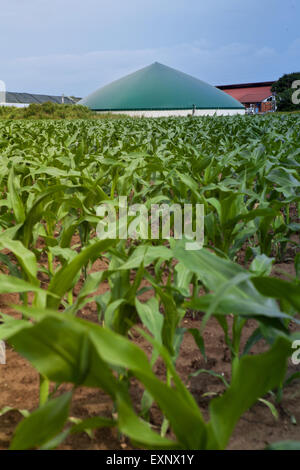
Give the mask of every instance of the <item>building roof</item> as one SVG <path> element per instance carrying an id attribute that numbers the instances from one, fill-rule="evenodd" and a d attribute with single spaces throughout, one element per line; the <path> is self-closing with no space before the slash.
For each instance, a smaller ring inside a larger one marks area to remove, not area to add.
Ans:
<path id="1" fill-rule="evenodd" d="M 77 104 L 82 104 L 87 106 L 91 109 L 99 111 L 144 110 L 161 110 L 192 109 L 195 107 L 198 109 L 243 109 L 241 103 L 215 87 L 184 73 L 156 62 L 155 63 L 113 82 L 97 90 L 81 100 Z"/>
<path id="2" fill-rule="evenodd" d="M 240 99 L 241 102 L 244 103 L 258 103 L 263 101 L 273 95 L 272 94 L 271 92 L 263 91 L 256 91 L 256 92 L 243 95 Z"/>
<path id="3" fill-rule="evenodd" d="M 218 88 L 223 90 L 223 91 L 239 101 L 246 104 L 251 103 L 256 103 L 261 102 L 270 97 L 272 94 L 271 88 L 274 82 L 259 82 L 257 83 L 253 83 L 217 86 Z"/>
<path id="4" fill-rule="evenodd" d="M 222 90 L 229 89 L 248 88 L 255 88 L 268 86 L 270 87 L 276 82 L 274 81 L 267 81 L 263 82 L 255 82 L 239 84 L 223 85 L 218 86 L 216 87 Z"/>
<path id="5" fill-rule="evenodd" d="M 243 103 L 253 103 L 260 102 L 264 100 L 272 95 L 271 87 L 266 86 L 266 87 L 253 88 L 247 87 L 249 88 L 229 89 L 224 90 L 226 94 L 227 93 L 231 96 Z"/>
<path id="6" fill-rule="evenodd" d="M 62 96 L 45 95 L 39 94 L 22 93 L 14 92 L 6 92 L 6 103 L 14 104 L 33 104 L 31 103 L 41 104 L 47 102 L 51 102 L 59 104 L 63 103 L 62 102 Z M 65 96 L 64 101 L 65 104 L 73 104 L 77 102 L 80 98 L 76 98 L 72 99 Z"/>

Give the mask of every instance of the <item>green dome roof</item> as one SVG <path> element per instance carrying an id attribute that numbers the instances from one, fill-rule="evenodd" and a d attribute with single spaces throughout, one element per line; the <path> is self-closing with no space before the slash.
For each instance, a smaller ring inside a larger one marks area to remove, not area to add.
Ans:
<path id="1" fill-rule="evenodd" d="M 77 103 L 87 106 L 93 110 L 103 111 L 140 110 L 160 110 L 193 109 L 194 105 L 197 109 L 244 109 L 242 104 L 224 92 L 196 78 L 156 62 L 155 63 L 100 88 Z"/>

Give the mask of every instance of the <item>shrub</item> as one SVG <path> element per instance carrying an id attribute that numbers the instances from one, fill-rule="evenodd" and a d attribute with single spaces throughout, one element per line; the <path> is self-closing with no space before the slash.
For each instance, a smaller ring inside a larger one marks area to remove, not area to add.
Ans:
<path id="1" fill-rule="evenodd" d="M 300 80 L 300 72 L 295 72 L 297 73 L 292 73 L 283 75 L 278 81 L 273 84 L 272 88 L 272 92 L 276 92 L 278 111 L 300 111 L 300 104 L 294 104 L 292 100 L 292 95 L 296 90 L 292 88 L 293 81 Z"/>

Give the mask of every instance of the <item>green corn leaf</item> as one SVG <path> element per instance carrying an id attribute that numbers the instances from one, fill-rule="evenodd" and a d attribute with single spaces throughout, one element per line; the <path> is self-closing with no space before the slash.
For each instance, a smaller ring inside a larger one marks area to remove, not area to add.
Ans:
<path id="1" fill-rule="evenodd" d="M 26 418 L 31 415 L 30 414 L 28 410 L 24 409 L 19 409 L 8 406 L 4 407 L 5 408 L 0 409 L 0 417 L 7 413 L 11 411 L 16 411 L 21 414 L 24 418 Z"/>
<path id="2" fill-rule="evenodd" d="M 252 281 L 258 291 L 265 296 L 271 297 L 284 300 L 289 302 L 293 305 L 296 310 L 300 312 L 300 291 L 299 286 L 289 282 L 279 279 L 275 278 L 259 277 L 253 277 Z"/>
<path id="3" fill-rule="evenodd" d="M 112 427 L 116 425 L 117 424 L 115 420 L 103 417 L 94 416 L 96 417 L 88 418 L 83 420 L 79 420 L 71 427 L 70 432 L 71 434 L 83 432 L 83 431 L 97 429 L 105 427 Z"/>
<path id="4" fill-rule="evenodd" d="M 16 220 L 16 224 L 23 223 L 25 220 L 25 210 L 23 205 L 22 200 L 19 194 L 19 190 L 17 188 L 15 184 L 16 177 L 15 176 L 13 167 L 12 167 L 9 173 L 8 182 L 8 194 L 10 202 L 10 204 L 13 210 Z"/>
<path id="5" fill-rule="evenodd" d="M 61 193 L 67 190 L 69 186 L 63 185 L 56 185 L 49 188 L 37 197 L 34 203 L 28 212 L 26 218 L 23 222 L 23 224 L 18 231 L 18 236 L 23 238 L 22 239 L 25 247 L 28 247 L 32 238 L 33 230 L 34 225 L 39 221 L 42 215 L 43 210 L 45 209 L 48 198 L 52 198 L 57 193 Z"/>
<path id="6" fill-rule="evenodd" d="M 279 338 L 274 345 L 268 352 L 254 356 L 245 356 L 240 360 L 237 370 L 229 387 L 222 397 L 211 400 L 210 407 L 211 425 L 220 449 L 226 448 L 228 441 L 235 426 L 241 415 L 248 409 L 261 397 L 281 383 L 284 377 L 287 359 L 291 352 L 291 346 L 289 341 L 283 338 Z"/>
<path id="7" fill-rule="evenodd" d="M 37 278 L 37 274 L 38 268 L 36 258 L 33 252 L 24 247 L 24 246 L 20 241 L 1 238 L 0 241 L 0 249 L 7 249 L 11 251 L 17 258 L 19 263 L 27 276 L 28 280 L 35 285 L 39 285 L 39 282 Z"/>
<path id="8" fill-rule="evenodd" d="M 93 298 L 87 297 L 91 294 L 96 291 L 101 282 L 105 279 L 106 275 L 106 271 L 99 271 L 101 272 L 90 273 L 87 278 L 76 299 L 76 301 L 71 307 L 67 309 L 67 311 L 74 314 L 87 303 L 93 300 Z"/>
<path id="9" fill-rule="evenodd" d="M 24 320 L 16 319 L 9 315 L 5 315 L 1 313 L 0 314 L 1 321 L 0 328 L 0 340 L 8 339 L 19 331 L 23 330 L 23 328 L 27 328 L 30 327 L 30 323 L 28 321 Z"/>
<path id="10" fill-rule="evenodd" d="M 102 240 L 96 242 L 85 248 L 69 263 L 63 266 L 53 277 L 48 288 L 48 292 L 54 293 L 59 299 L 48 298 L 47 307 L 52 308 L 57 308 L 63 295 L 73 286 L 73 280 L 80 270 L 91 258 L 95 258 L 102 254 L 115 243 L 113 240 Z"/>
<path id="11" fill-rule="evenodd" d="M 219 379 L 223 384 L 227 389 L 229 386 L 228 382 L 226 380 L 223 375 L 215 372 L 216 371 L 204 369 L 200 369 L 195 372 L 189 375 L 189 377 L 195 377 L 199 375 L 204 373 L 212 376 Z"/>
<path id="12" fill-rule="evenodd" d="M 151 298 L 147 303 L 142 303 L 136 298 L 135 302 L 138 314 L 142 322 L 148 329 L 155 339 L 160 343 L 162 342 L 162 329 L 164 320 L 162 315 L 159 310 L 159 304 L 157 298 Z"/>
<path id="13" fill-rule="evenodd" d="M 107 307 L 105 311 L 104 316 L 105 326 L 108 328 L 113 329 L 116 318 L 115 312 L 118 310 L 120 306 L 126 304 L 126 299 L 121 298 L 110 303 Z"/>
<path id="14" fill-rule="evenodd" d="M 105 390 L 113 396 L 120 391 L 120 386 L 109 370 L 106 364 L 130 369 L 135 376 L 141 381 L 164 412 L 168 419 L 178 439 L 185 448 L 203 448 L 205 439 L 206 428 L 201 414 L 189 393 L 177 377 L 178 389 L 171 388 L 156 378 L 152 371 L 146 355 L 136 346 L 123 337 L 109 330 L 69 315 L 49 314 L 34 316 L 41 320 L 37 323 L 8 339 L 17 351 L 29 360 L 40 372 L 51 380 L 57 382 L 69 382 L 91 386 L 99 386 Z"/>
<path id="15" fill-rule="evenodd" d="M 275 258 L 270 258 L 263 254 L 261 255 L 257 255 L 252 262 L 249 269 L 254 275 L 259 276 L 266 276 L 270 275 L 272 268 L 273 263 L 275 262 Z"/>
<path id="16" fill-rule="evenodd" d="M 118 411 L 118 423 L 120 431 L 132 439 L 133 442 L 140 446 L 150 449 L 155 449 L 166 450 L 177 449 L 181 448 L 179 443 L 170 440 L 160 436 L 159 434 L 151 430 L 150 425 L 136 416 L 131 407 L 119 396 L 117 401 Z"/>
<path id="17" fill-rule="evenodd" d="M 45 291 L 36 286 L 36 285 L 19 278 L 12 276 L 8 275 L 0 274 L 0 294 L 6 293 L 31 292 L 44 293 Z M 50 293 L 50 295 L 55 297 L 56 294 Z"/>
<path id="18" fill-rule="evenodd" d="M 94 387 L 100 386 L 104 390 L 111 395 L 114 396 L 117 390 L 117 381 L 113 376 L 109 368 L 98 355 L 93 344 L 88 337 L 88 331 L 76 323 L 71 323 L 68 315 L 61 316 L 52 314 L 35 316 L 33 309 L 32 316 L 41 321 L 36 324 L 28 327 L 19 331 L 14 335 L 9 337 L 8 340 L 20 354 L 27 358 L 39 372 L 50 380 L 57 383 L 70 382 L 79 385 L 84 385 Z"/>
<path id="19" fill-rule="evenodd" d="M 38 448 L 59 433 L 62 429 L 68 417 L 72 393 L 68 391 L 68 393 L 49 401 L 40 408 L 34 411 L 29 417 L 24 419 L 18 426 L 16 430 L 10 446 L 10 450 L 22 450 Z"/>
<path id="20" fill-rule="evenodd" d="M 194 340 L 205 360 L 206 362 L 207 360 L 207 358 L 205 349 L 205 345 L 203 337 L 198 329 L 194 328 L 189 328 L 187 331 L 193 336 Z"/>
<path id="21" fill-rule="evenodd" d="M 172 253 L 167 247 L 161 246 L 146 246 L 142 245 L 137 248 L 132 254 L 128 260 L 117 269 L 121 270 L 136 269 L 143 263 L 144 267 L 145 267 L 154 262 L 155 260 L 160 258 L 166 261 L 172 259 Z"/>
<path id="22" fill-rule="evenodd" d="M 4 264 L 8 269 L 10 274 L 16 277 L 22 278 L 21 273 L 18 267 L 13 263 L 11 261 L 8 255 L 4 255 L 3 253 L 0 253 L 0 264 Z"/>
<path id="23" fill-rule="evenodd" d="M 268 407 L 272 414 L 275 419 L 278 420 L 279 414 L 278 416 L 278 412 L 274 404 L 267 400 L 261 398 L 260 397 L 258 401 L 262 403 Z"/>
<path id="24" fill-rule="evenodd" d="M 174 248 L 174 256 L 192 272 L 195 273 L 208 289 L 215 292 L 215 295 L 209 294 L 193 300 L 185 305 L 187 307 L 203 311 L 220 314 L 259 315 L 282 318 L 290 318 L 289 316 L 280 311 L 276 302 L 261 295 L 257 290 L 258 286 L 252 284 L 253 278 L 250 279 L 251 274 L 240 266 L 228 260 L 223 259 L 213 254 L 205 248 L 194 252 L 185 250 L 184 241 L 180 241 Z"/>

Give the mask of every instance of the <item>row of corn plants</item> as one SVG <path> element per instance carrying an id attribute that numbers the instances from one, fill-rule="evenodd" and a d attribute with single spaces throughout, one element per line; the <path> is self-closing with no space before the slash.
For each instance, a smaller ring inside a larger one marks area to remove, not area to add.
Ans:
<path id="1" fill-rule="evenodd" d="M 40 375 L 40 406 L 18 425 L 11 443 L 11 449 L 56 448 L 69 434 L 106 426 L 115 426 L 138 447 L 168 449 L 225 449 L 241 415 L 260 399 L 272 407 L 263 397 L 271 391 L 280 401 L 285 385 L 299 376 L 286 377 L 287 365 L 294 341 L 298 340 L 300 268 L 299 242 L 300 182 L 299 117 L 291 115 L 192 119 L 130 119 L 94 121 L 4 121 L 0 123 L 0 188 L 1 194 L 0 217 L 0 294 L 18 293 L 20 300 L 14 307 L 21 315 L 17 318 L 2 314 L 0 336 L 37 369 Z M 131 204 L 178 203 L 203 204 L 205 209 L 205 237 L 203 250 L 187 252 L 184 248 L 185 240 L 99 240 L 96 235 L 97 208 L 103 201 L 116 205 L 120 196 L 127 196 Z M 209 421 L 205 420 L 194 398 L 175 370 L 183 335 L 191 334 L 206 361 L 206 353 L 203 332 L 211 316 L 219 322 L 231 354 L 231 378 L 222 395 L 212 399 L 209 406 Z M 71 425 L 68 419 L 72 396 L 78 386 L 98 387 L 111 397 L 115 412 L 110 419 L 98 416 Z M 296 276 L 285 281 L 271 276 L 273 263 L 293 260 Z M 144 391 L 138 413 L 130 398 L 130 385 L 133 378 L 137 379 Z M 182 321 L 188 310 L 202 314 L 201 329 L 182 328 Z M 133 329 L 145 337 L 152 349 L 150 361 L 141 349 L 129 339 Z M 98 324 L 81 319 L 78 315 L 83 307 L 95 301 L 98 311 Z M 160 432 L 155 431 L 149 421 L 149 411 L 155 403 L 160 409 L 163 418 Z M 255 320 L 257 327 L 242 349 L 241 342 L 244 327 L 248 319 Z M 49 390 L 51 384 L 73 383 L 72 391 L 53 397 Z M 153 372 L 158 357 L 165 361 L 166 379 L 161 381 Z M 90 268 L 98 258 L 107 264 L 106 270 L 90 273 Z M 253 354 L 253 347 L 260 339 L 266 340 L 266 352 Z M 109 290 L 98 296 L 96 292 L 102 282 L 108 282 Z M 151 291 L 151 299 L 142 303 L 141 296 L 145 290 Z"/>

